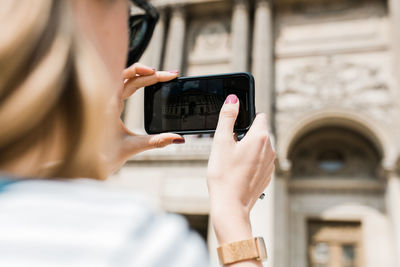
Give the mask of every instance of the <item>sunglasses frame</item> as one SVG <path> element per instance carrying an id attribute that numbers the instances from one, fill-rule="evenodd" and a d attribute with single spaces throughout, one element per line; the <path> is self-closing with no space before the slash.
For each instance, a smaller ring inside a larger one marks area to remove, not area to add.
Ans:
<path id="1" fill-rule="evenodd" d="M 128 67 L 135 63 L 139 61 L 140 57 L 142 56 L 150 41 L 159 18 L 159 13 L 155 7 L 145 0 L 131 0 L 132 3 L 145 11 L 145 14 L 136 15 L 130 16 L 129 20 L 130 40 L 130 44 L 132 41 L 134 36 L 132 36 L 131 32 L 131 25 L 132 25 L 131 21 L 137 19 L 143 19 L 147 21 L 148 28 L 143 38 L 138 46 L 134 49 L 129 46 L 129 51 L 128 55 L 127 64 Z"/>

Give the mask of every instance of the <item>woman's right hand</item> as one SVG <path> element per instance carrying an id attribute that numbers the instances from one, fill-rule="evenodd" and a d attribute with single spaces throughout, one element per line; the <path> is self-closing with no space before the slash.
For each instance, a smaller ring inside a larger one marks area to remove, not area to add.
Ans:
<path id="1" fill-rule="evenodd" d="M 250 222 L 249 218 L 250 212 L 258 198 L 269 184 L 274 168 L 275 153 L 272 147 L 269 136 L 267 126 L 267 118 L 265 114 L 258 114 L 246 135 L 241 141 L 237 141 L 233 131 L 235 122 L 239 111 L 239 103 L 238 98 L 234 95 L 227 96 L 227 98 L 221 110 L 217 127 L 214 138 L 213 145 L 208 165 L 207 176 L 208 189 L 210 194 L 211 218 L 220 244 L 232 242 L 252 238 Z"/>

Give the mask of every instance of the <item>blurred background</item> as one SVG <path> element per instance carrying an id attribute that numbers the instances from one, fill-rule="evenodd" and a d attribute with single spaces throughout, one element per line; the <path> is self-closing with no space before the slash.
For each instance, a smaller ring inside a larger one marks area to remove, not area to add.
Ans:
<path id="1" fill-rule="evenodd" d="M 256 109 L 269 115 L 269 127 L 273 137 L 278 157 L 275 177 L 266 192 L 266 199 L 258 202 L 252 214 L 255 235 L 264 235 L 270 259 L 263 265 L 273 267 L 391 267 L 400 266 L 400 189 L 398 163 L 400 152 L 400 73 L 398 64 L 400 52 L 400 0 L 173 0 L 156 0 L 151 2 L 159 9 L 161 16 L 149 48 L 141 62 L 160 70 L 179 70 L 181 76 L 197 75 L 238 71 L 249 71 L 254 75 L 256 82 Z M 212 261 L 217 267 L 216 242 L 209 220 L 209 206 L 205 175 L 212 136 L 186 136 L 186 144 L 143 153 L 134 157 L 109 180 L 110 185 L 143 192 L 156 206 L 184 215 L 191 226 L 207 241 Z M 137 132 L 143 132 L 143 90 L 128 100 L 125 120 L 130 129 Z"/>

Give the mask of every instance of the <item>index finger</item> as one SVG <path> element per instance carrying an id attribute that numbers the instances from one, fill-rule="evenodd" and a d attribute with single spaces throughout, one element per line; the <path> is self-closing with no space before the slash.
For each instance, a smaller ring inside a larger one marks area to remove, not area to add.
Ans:
<path id="1" fill-rule="evenodd" d="M 214 140 L 215 139 L 235 140 L 234 135 L 234 126 L 239 112 L 239 108 L 240 102 L 236 95 L 232 94 L 226 97 L 225 103 L 222 106 L 220 112 L 216 129 L 214 136 Z"/>
<path id="2" fill-rule="evenodd" d="M 141 75 L 143 76 L 147 75 L 151 75 L 155 73 L 155 69 L 144 65 L 140 63 L 136 63 L 127 68 L 123 71 L 123 79 L 128 79 L 137 77 L 137 75 Z"/>
<path id="3" fill-rule="evenodd" d="M 122 95 L 123 99 L 127 98 L 131 95 L 137 90 L 142 87 L 149 86 L 154 84 L 158 82 L 164 82 L 169 81 L 177 77 L 177 73 L 171 72 L 161 71 L 159 71 L 152 74 L 153 75 L 143 76 L 137 76 L 136 78 L 130 79 L 125 83 L 124 89 Z"/>

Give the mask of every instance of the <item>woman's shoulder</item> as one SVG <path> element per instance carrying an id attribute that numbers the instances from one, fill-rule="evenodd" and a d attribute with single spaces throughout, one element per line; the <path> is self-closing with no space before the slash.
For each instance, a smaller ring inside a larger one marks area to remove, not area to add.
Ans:
<path id="1" fill-rule="evenodd" d="M 131 216 L 140 214 L 146 217 L 154 215 L 156 211 L 150 207 L 144 196 L 138 193 L 131 193 L 108 186 L 105 182 L 89 179 L 52 180 L 40 179 L 19 180 L 5 179 L 0 178 L 0 200 L 2 204 L 0 207 L 6 207 L 16 209 L 14 210 L 40 207 L 43 210 L 47 209 L 53 212 L 59 211 L 63 212 L 67 215 L 80 213 L 93 216 L 112 215 L 116 219 L 122 216 Z"/>
<path id="2" fill-rule="evenodd" d="M 186 222 L 181 216 L 165 213 L 152 209 L 143 197 L 137 194 L 131 194 L 107 187 L 101 182 L 87 180 L 67 181 L 28 180 L 20 182 L 0 184 L 0 259 L 11 258 L 22 262 L 28 258 L 12 258 L 21 253 L 21 249 L 25 249 L 27 253 L 44 262 L 61 266 L 59 262 L 69 262 L 69 266 L 78 265 L 83 257 L 92 264 L 100 266 L 106 262 L 111 266 L 207 266 L 208 258 L 204 243 L 199 236 L 190 230 Z M 45 253 L 48 249 L 52 251 L 51 255 Z M 57 260 L 57 264 L 51 260 Z"/>

